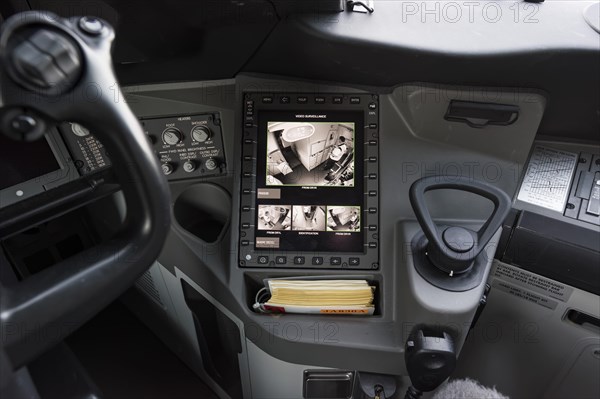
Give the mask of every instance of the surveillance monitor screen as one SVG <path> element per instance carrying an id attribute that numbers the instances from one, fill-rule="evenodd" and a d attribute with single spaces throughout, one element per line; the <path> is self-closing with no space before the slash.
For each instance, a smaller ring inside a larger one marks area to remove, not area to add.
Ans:
<path id="1" fill-rule="evenodd" d="M 364 252 L 363 234 L 361 221 L 364 201 L 363 182 L 363 114 L 359 112 L 288 112 L 274 111 L 259 113 L 259 124 L 257 166 L 257 211 L 255 248 L 287 251 Z"/>

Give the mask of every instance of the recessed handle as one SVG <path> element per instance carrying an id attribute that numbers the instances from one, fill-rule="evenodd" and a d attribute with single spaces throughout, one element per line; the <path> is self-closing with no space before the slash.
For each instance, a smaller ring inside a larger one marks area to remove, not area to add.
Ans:
<path id="1" fill-rule="evenodd" d="M 488 125 L 492 125 L 507 126 L 512 124 L 519 118 L 519 106 L 492 103 L 472 102 L 452 100 L 449 105 L 445 116 L 445 120 L 465 123 L 474 128 L 482 128 Z"/>

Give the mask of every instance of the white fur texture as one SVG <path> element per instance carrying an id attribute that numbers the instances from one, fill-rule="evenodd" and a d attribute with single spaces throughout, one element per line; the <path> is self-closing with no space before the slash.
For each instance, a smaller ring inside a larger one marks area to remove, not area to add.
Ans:
<path id="1" fill-rule="evenodd" d="M 493 388 L 488 388 L 471 379 L 466 379 L 462 380 L 454 380 L 450 381 L 438 390 L 433 397 L 433 399 L 509 399 L 508 397 L 503 395 Z"/>

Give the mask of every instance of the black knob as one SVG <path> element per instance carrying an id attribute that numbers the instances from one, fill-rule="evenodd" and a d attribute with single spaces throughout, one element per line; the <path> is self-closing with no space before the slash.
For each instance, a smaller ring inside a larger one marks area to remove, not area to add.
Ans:
<path id="1" fill-rule="evenodd" d="M 76 44 L 64 33 L 57 31 L 44 29 L 36 31 L 23 41 L 13 37 L 12 39 L 14 47 L 12 51 L 8 53 L 8 59 L 16 81 L 27 88 L 40 90 L 49 95 L 48 90 L 55 89 L 51 92 L 62 93 L 69 89 L 77 80 L 81 74 L 82 66 L 81 57 Z"/>

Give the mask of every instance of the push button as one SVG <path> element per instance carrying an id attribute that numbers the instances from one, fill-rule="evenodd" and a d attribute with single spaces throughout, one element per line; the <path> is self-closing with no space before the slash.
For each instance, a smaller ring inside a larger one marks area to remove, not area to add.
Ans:
<path id="1" fill-rule="evenodd" d="M 297 265 L 304 265 L 305 263 L 305 257 L 303 256 L 295 256 L 294 259 L 294 264 Z"/>
<path id="2" fill-rule="evenodd" d="M 250 227 L 250 223 L 242 223 L 242 228 L 245 229 L 249 229 Z"/>
<path id="3" fill-rule="evenodd" d="M 372 190 L 370 191 L 369 191 L 368 195 L 371 197 L 376 197 L 377 195 L 377 191 Z"/>
<path id="4" fill-rule="evenodd" d="M 323 257 L 313 257 L 312 260 L 312 265 L 323 265 Z"/>
<path id="5" fill-rule="evenodd" d="M 264 265 L 269 263 L 269 257 L 267 256 L 259 256 L 258 259 L 258 263 Z"/>
<path id="6" fill-rule="evenodd" d="M 341 257 L 331 257 L 330 260 L 330 265 L 334 266 L 338 266 L 342 264 L 342 261 Z"/>
<path id="7" fill-rule="evenodd" d="M 377 129 L 378 125 L 376 123 L 373 123 L 369 124 L 369 129 Z"/>
<path id="8" fill-rule="evenodd" d="M 370 140 L 368 143 L 369 146 L 376 146 L 378 144 L 377 140 Z"/>
<path id="9" fill-rule="evenodd" d="M 279 100 L 281 104 L 289 104 L 291 101 L 290 97 L 288 96 L 281 96 Z"/>
<path id="10" fill-rule="evenodd" d="M 373 173 L 372 173 L 368 175 L 368 179 L 371 180 L 376 180 L 377 178 L 377 174 Z"/>
<path id="11" fill-rule="evenodd" d="M 247 240 L 242 240 L 241 243 L 242 246 L 247 246 L 249 245 L 249 241 Z"/>
<path id="12" fill-rule="evenodd" d="M 297 99 L 297 103 L 302 104 L 306 104 L 308 102 L 308 98 L 305 96 L 298 96 Z"/>
<path id="13" fill-rule="evenodd" d="M 359 266 L 360 264 L 360 258 L 352 257 L 350 258 L 349 259 L 349 265 L 352 266 Z"/>
<path id="14" fill-rule="evenodd" d="M 370 110 L 375 110 L 377 108 L 377 104 L 374 102 L 370 102 L 368 106 Z"/>
<path id="15" fill-rule="evenodd" d="M 273 97 L 269 96 L 265 96 L 262 98 L 262 102 L 266 104 L 270 104 L 273 103 Z"/>
<path id="16" fill-rule="evenodd" d="M 343 102 L 343 97 L 339 96 L 334 96 L 332 100 L 333 104 L 342 104 Z"/>
<path id="17" fill-rule="evenodd" d="M 372 208 L 374 207 L 370 208 L 369 207 L 368 212 L 370 214 L 376 214 L 377 212 L 377 208 Z"/>
<path id="18" fill-rule="evenodd" d="M 315 97 L 314 101 L 315 101 L 316 104 L 324 104 L 325 102 L 325 97 L 322 97 L 318 96 L 320 97 Z"/>
<path id="19" fill-rule="evenodd" d="M 377 225 L 369 225 L 368 228 L 369 231 L 377 231 Z"/>
<path id="20" fill-rule="evenodd" d="M 360 97 L 351 97 L 350 100 L 350 104 L 360 104 Z"/>
<path id="21" fill-rule="evenodd" d="M 286 264 L 287 262 L 287 257 L 285 256 L 277 256 L 275 259 L 276 264 L 281 265 Z"/>
<path id="22" fill-rule="evenodd" d="M 251 209 L 251 207 L 249 206 L 243 206 L 242 209 L 243 212 L 249 212 Z"/>
<path id="23" fill-rule="evenodd" d="M 370 242 L 368 245 L 369 248 L 377 248 L 377 246 L 378 246 L 376 242 Z"/>

